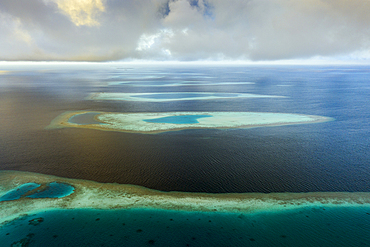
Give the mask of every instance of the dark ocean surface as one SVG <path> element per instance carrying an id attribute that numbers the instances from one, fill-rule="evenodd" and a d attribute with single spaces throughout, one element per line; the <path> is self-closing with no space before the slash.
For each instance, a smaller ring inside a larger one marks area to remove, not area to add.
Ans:
<path id="1" fill-rule="evenodd" d="M 370 192 L 370 67 L 362 66 L 266 66 L 124 65 L 110 64 L 96 65 L 82 64 L 12 66 L 2 64 L 0 70 L 10 72 L 0 74 L 0 169 L 36 172 L 70 178 L 85 179 L 108 183 L 135 184 L 158 190 L 219 193 L 240 192 L 285 192 L 354 191 Z M 226 111 L 235 112 L 241 111 L 291 113 L 327 116 L 336 120 L 322 123 L 248 129 L 208 130 L 186 130 L 147 135 L 76 128 L 45 129 L 53 119 L 67 111 L 126 112 Z M 285 98 L 236 98 L 159 102 L 101 101 L 87 100 L 88 94 L 100 92 L 145 93 L 192 93 L 209 92 L 217 94 L 230 93 L 247 93 L 278 96 Z"/>

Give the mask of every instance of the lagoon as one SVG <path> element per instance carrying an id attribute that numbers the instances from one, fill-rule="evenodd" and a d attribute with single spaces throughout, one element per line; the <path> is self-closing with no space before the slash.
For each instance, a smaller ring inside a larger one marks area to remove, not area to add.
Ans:
<path id="1" fill-rule="evenodd" d="M 0 241 L 5 247 L 17 243 L 30 243 L 26 246 L 153 246 L 277 246 L 320 246 L 324 247 L 341 246 L 351 247 L 366 246 L 370 241 L 370 206 L 365 206 L 353 207 L 334 208 L 326 207 L 309 207 L 297 210 L 289 210 L 281 212 L 265 212 L 250 214 L 186 212 L 140 209 L 118 210 L 81 209 L 67 210 L 52 210 L 23 216 L 0 228 Z"/>
<path id="2" fill-rule="evenodd" d="M 207 115 L 181 115 L 177 116 L 171 116 L 159 118 L 149 119 L 145 119 L 142 121 L 153 123 L 161 123 L 180 124 L 192 124 L 199 123 L 198 120 L 200 118 L 211 117 L 213 116 Z"/>
<path id="3" fill-rule="evenodd" d="M 69 120 L 75 116 L 83 115 L 90 112 L 66 112 L 53 119 L 46 129 L 54 129 L 72 127 L 111 131 L 137 133 L 154 134 L 163 132 L 184 130 L 187 129 L 224 129 L 247 128 L 268 127 L 289 125 L 302 124 L 322 123 L 335 120 L 329 117 L 309 115 L 283 113 L 241 112 L 173 112 L 151 113 L 131 113 L 101 112 L 96 115 L 96 119 L 102 124 L 72 124 Z"/>
<path id="4" fill-rule="evenodd" d="M 10 201 L 19 199 L 26 194 L 31 191 L 41 186 L 41 184 L 33 183 L 25 183 L 16 188 L 12 190 L 7 192 L 7 193 L 0 197 L 0 202 L 5 201 Z"/>
<path id="5" fill-rule="evenodd" d="M 74 191 L 74 187 L 70 185 L 65 183 L 52 182 L 47 184 L 46 185 L 42 190 L 39 190 L 25 197 L 32 198 L 60 198 L 65 197 L 71 195 Z"/>

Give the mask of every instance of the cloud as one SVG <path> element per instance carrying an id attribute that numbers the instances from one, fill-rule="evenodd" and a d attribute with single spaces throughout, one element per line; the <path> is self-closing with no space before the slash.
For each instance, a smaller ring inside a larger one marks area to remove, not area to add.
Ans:
<path id="1" fill-rule="evenodd" d="M 0 17 L 0 21 L 3 25 L 0 26 L 0 31 L 1 37 L 8 37 L 6 38 L 0 38 L 0 53 L 6 56 L 20 56 L 23 54 L 27 53 L 32 49 L 36 48 L 32 37 L 28 31 L 24 28 L 19 18 L 14 17 L 3 13 Z"/>
<path id="2" fill-rule="evenodd" d="M 63 13 L 70 17 L 73 23 L 77 26 L 85 25 L 90 26 L 96 26 L 100 24 L 97 18 L 100 13 L 105 11 L 104 3 L 100 0 L 56 0 L 57 5 L 59 9 L 63 11 Z"/>
<path id="3" fill-rule="evenodd" d="M 177 60 L 199 60 L 203 59 L 218 60 L 237 60 L 244 59 L 256 61 L 264 60 L 301 59 L 316 57 L 350 57 L 354 59 L 368 57 L 370 49 L 370 2 L 361 0 L 206 0 L 31 0 L 0 0 L 0 46 L 0 60 L 33 60 L 100 61 L 130 59 Z"/>

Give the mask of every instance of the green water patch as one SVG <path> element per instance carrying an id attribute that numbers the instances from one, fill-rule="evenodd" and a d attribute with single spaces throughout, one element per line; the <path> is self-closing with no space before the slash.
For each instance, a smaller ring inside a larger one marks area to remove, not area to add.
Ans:
<path id="1" fill-rule="evenodd" d="M 362 206 L 330 207 L 315 206 L 289 210 L 254 213 L 220 213 L 190 212 L 144 209 L 109 210 L 87 209 L 54 210 L 46 211 L 31 215 L 23 216 L 0 227 L 0 242 L 5 246 L 16 246 L 21 243 L 26 243 L 30 246 L 302 246 L 366 246 L 370 241 L 370 205 Z"/>
<path id="2" fill-rule="evenodd" d="M 74 191 L 74 187 L 68 184 L 64 183 L 53 182 L 48 184 L 47 185 L 44 189 L 39 190 L 32 194 L 25 197 L 32 198 L 61 198 L 69 195 L 73 193 Z"/>
<path id="3" fill-rule="evenodd" d="M 0 202 L 3 201 L 8 201 L 17 200 L 29 192 L 41 186 L 41 184 L 33 183 L 26 183 L 8 192 L 0 198 Z"/>
<path id="4" fill-rule="evenodd" d="M 200 118 L 213 117 L 209 115 L 180 115 L 178 116 L 171 116 L 153 119 L 145 119 L 142 121 L 153 123 L 161 123 L 180 124 L 192 124 L 199 123 L 198 120 Z"/>

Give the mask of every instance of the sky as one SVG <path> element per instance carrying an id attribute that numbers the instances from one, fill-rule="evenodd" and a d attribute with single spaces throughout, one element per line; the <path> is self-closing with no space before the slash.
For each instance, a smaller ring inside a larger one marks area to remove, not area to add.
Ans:
<path id="1" fill-rule="evenodd" d="M 370 0 L 0 0 L 0 61 L 178 61 L 284 61 L 288 60 L 341 61 L 370 62 Z"/>

